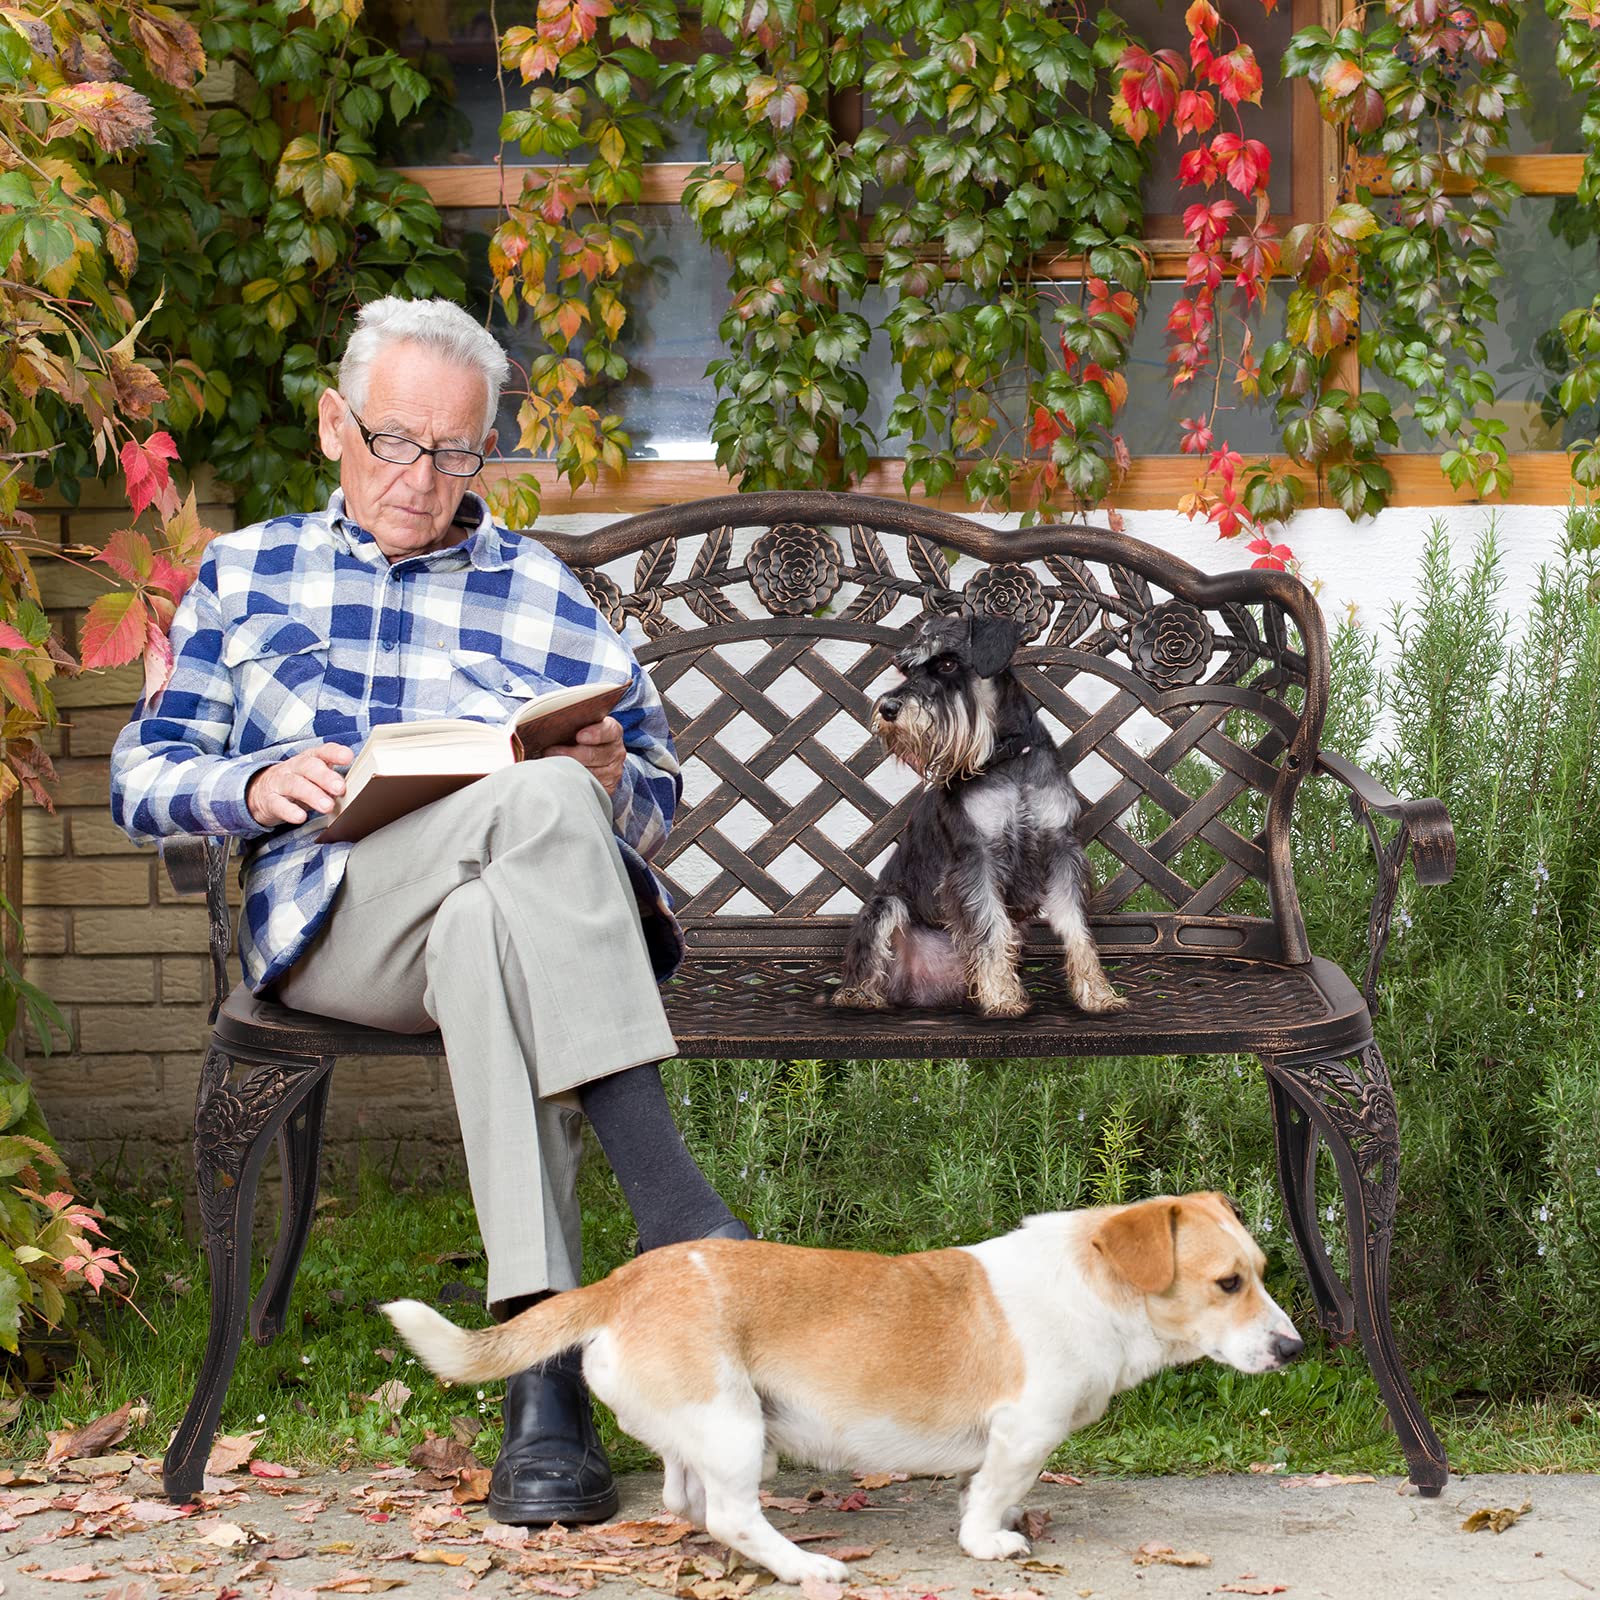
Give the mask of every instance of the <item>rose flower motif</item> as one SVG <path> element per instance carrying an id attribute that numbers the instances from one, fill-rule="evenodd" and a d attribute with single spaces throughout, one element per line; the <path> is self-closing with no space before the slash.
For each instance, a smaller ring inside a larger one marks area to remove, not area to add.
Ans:
<path id="1" fill-rule="evenodd" d="M 1160 690 L 1172 689 L 1196 682 L 1204 673 L 1213 649 L 1213 634 L 1203 615 L 1191 604 L 1173 600 L 1152 609 L 1133 627 L 1129 651 L 1137 671 Z"/>
<path id="2" fill-rule="evenodd" d="M 246 1132 L 251 1113 L 247 1101 L 234 1090 L 220 1085 L 206 1098 L 197 1111 L 195 1122 L 195 1135 L 197 1143 L 208 1150 L 217 1151 L 239 1141 Z"/>
<path id="3" fill-rule="evenodd" d="M 809 615 L 827 602 L 840 588 L 841 550 L 832 536 L 820 529 L 798 524 L 780 524 L 757 538 L 745 561 L 746 570 L 756 594 L 771 614 L 796 616 Z"/>
<path id="4" fill-rule="evenodd" d="M 999 564 L 981 569 L 967 584 L 964 593 L 964 609 L 973 614 L 984 614 L 1013 621 L 1021 631 L 1021 642 L 1028 643 L 1044 631 L 1053 609 L 1033 571 L 1020 564 Z"/>
<path id="5" fill-rule="evenodd" d="M 578 568 L 574 571 L 597 609 L 615 631 L 621 634 L 628 619 L 623 594 L 618 584 L 608 575 L 590 568 Z"/>

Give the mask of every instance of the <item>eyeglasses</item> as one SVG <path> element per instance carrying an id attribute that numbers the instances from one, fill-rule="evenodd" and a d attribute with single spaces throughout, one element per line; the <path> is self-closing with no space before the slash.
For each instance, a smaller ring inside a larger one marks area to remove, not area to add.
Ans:
<path id="1" fill-rule="evenodd" d="M 347 408 L 367 448 L 376 458 L 392 464 L 409 465 L 425 455 L 431 457 L 436 470 L 445 475 L 468 478 L 477 474 L 483 466 L 485 458 L 480 452 L 456 447 L 429 448 L 401 435 L 371 431 L 347 403 Z"/>

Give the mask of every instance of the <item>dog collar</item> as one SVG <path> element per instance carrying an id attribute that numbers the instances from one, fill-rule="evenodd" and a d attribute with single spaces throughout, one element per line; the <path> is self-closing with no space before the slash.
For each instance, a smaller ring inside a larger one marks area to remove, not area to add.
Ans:
<path id="1" fill-rule="evenodd" d="M 984 770 L 1007 761 L 1019 758 L 1028 754 L 1033 747 L 1033 737 L 1013 736 L 996 743 Z"/>

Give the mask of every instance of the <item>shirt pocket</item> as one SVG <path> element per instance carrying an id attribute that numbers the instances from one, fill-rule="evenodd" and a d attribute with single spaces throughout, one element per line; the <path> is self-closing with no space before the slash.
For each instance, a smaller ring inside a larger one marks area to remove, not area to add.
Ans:
<path id="1" fill-rule="evenodd" d="M 509 720 L 529 699 L 558 686 L 557 682 L 531 668 L 508 663 L 493 654 L 458 649 L 451 651 L 453 666 L 448 716 L 498 722 Z"/>
<path id="2" fill-rule="evenodd" d="M 233 676 L 238 709 L 237 748 L 244 754 L 307 738 L 312 733 L 328 670 L 330 641 L 328 631 L 312 622 L 275 613 L 245 615 L 230 627 L 223 642 L 222 659 Z"/>

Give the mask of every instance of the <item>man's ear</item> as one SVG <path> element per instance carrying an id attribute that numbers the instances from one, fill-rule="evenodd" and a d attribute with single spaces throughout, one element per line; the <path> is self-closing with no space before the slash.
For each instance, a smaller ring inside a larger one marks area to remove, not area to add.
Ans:
<path id="1" fill-rule="evenodd" d="M 978 676 L 986 678 L 995 676 L 1008 666 L 1020 641 L 1021 629 L 1012 619 L 975 612 L 969 618 L 969 636 L 972 665 Z"/>
<path id="2" fill-rule="evenodd" d="M 345 401 L 332 387 L 323 390 L 318 400 L 318 416 L 319 440 L 324 456 L 331 461 L 338 461 L 343 453 L 343 440 L 342 433 L 346 410 Z"/>
<path id="3" fill-rule="evenodd" d="M 1171 1286 L 1177 1275 L 1176 1231 L 1180 1206 L 1176 1200 L 1160 1199 L 1133 1204 L 1117 1212 L 1100 1225 L 1090 1242 L 1116 1276 L 1140 1293 L 1161 1293 Z"/>

